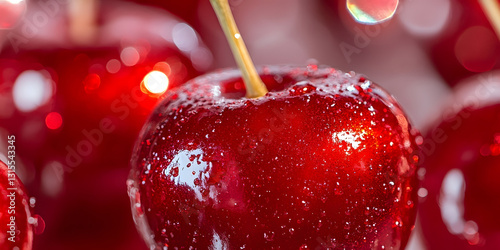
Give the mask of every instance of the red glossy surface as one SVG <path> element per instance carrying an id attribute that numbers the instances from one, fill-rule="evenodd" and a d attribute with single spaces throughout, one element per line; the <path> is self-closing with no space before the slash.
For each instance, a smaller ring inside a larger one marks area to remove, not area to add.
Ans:
<path id="1" fill-rule="evenodd" d="M 413 138 L 417 133 L 411 126 L 395 101 L 384 91 L 361 76 L 345 74 L 330 68 L 318 68 L 312 65 L 307 68 L 275 67 L 261 69 L 261 75 L 271 92 L 263 97 L 251 100 L 244 98 L 244 86 L 237 70 L 221 71 L 195 79 L 168 96 L 156 109 L 144 128 L 133 159 L 129 193 L 137 225 L 150 245 L 177 247 L 248 249 L 277 248 L 291 249 L 325 247 L 350 248 L 404 248 L 414 224 L 416 196 L 415 157 L 417 146 Z"/>
<path id="2" fill-rule="evenodd" d="M 33 238 L 33 226 L 27 221 L 31 216 L 27 195 L 23 185 L 21 182 L 12 170 L 13 168 L 15 171 L 15 165 L 11 165 L 14 167 L 9 167 L 0 160 L 0 229 L 0 249 L 3 250 L 20 249 L 27 250 L 31 249 Z"/>
<path id="3" fill-rule="evenodd" d="M 423 234 L 429 249 L 500 249 L 500 217 L 497 210 L 500 205 L 500 186 L 498 180 L 500 173 L 500 103 L 477 109 L 465 109 L 441 123 L 427 135 L 423 145 L 423 152 L 430 152 L 424 163 L 426 174 L 422 184 L 429 194 L 422 199 L 419 210 Z"/>

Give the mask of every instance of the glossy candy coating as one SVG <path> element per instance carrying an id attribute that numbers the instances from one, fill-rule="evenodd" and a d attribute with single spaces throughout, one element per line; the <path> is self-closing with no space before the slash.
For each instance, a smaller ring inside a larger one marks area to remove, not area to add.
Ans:
<path id="1" fill-rule="evenodd" d="M 25 19 L 7 34 L 17 39 L 4 39 L 0 53 L 0 134 L 12 134 L 16 136 L 16 155 L 27 176 L 25 184 L 37 201 L 37 211 L 47 223 L 47 229 L 34 240 L 34 249 L 71 250 L 105 249 L 136 250 L 145 247 L 130 218 L 125 183 L 129 172 L 129 161 L 136 138 L 142 126 L 158 100 L 145 91 L 141 82 L 151 71 L 160 71 L 168 75 L 168 90 L 175 87 L 200 74 L 208 65 L 196 64 L 207 54 L 210 63 L 211 53 L 202 40 L 190 26 L 168 12 L 123 1 L 108 0 L 99 2 L 99 7 L 96 13 L 98 34 L 94 43 L 82 45 L 70 39 L 70 19 L 68 9 L 70 1 L 31 1 Z M 28 100 L 44 92 L 50 97 L 44 104 L 29 112 L 18 109 L 18 104 L 27 102 L 15 101 L 13 89 L 20 85 L 22 76 L 27 73 L 45 79 L 49 87 L 41 91 L 32 87 L 34 93 L 24 90 L 21 99 Z M 59 115 L 63 122 L 54 128 L 46 121 L 51 112 Z M 46 17 L 47 24 L 41 25 L 39 17 Z"/>
<path id="2" fill-rule="evenodd" d="M 157 108 L 144 127 L 133 158 L 131 177 L 128 183 L 134 216 L 139 229 L 150 246 L 187 247 L 218 249 L 263 248 L 303 249 L 320 247 L 361 248 L 404 247 L 414 224 L 417 180 L 415 176 L 417 146 L 414 139 L 417 134 L 393 98 L 380 88 L 363 77 L 352 73 L 348 74 L 332 69 L 311 65 L 306 68 L 282 67 L 265 67 L 260 69 L 261 77 L 270 91 L 266 96 L 255 99 L 246 99 L 244 87 L 238 70 L 220 71 L 194 79 L 167 96 Z"/>

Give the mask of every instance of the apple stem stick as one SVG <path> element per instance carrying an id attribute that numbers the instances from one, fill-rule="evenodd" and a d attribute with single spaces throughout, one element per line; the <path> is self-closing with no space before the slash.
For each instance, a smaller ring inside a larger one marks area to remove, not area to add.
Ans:
<path id="1" fill-rule="evenodd" d="M 250 56 L 235 22 L 229 6 L 228 0 L 209 0 L 218 18 L 220 24 L 226 36 L 235 59 L 242 73 L 242 74 L 246 89 L 247 97 L 252 98 L 257 98 L 265 95 L 268 91 L 265 85 L 260 78 L 257 72 Z"/>
<path id="2" fill-rule="evenodd" d="M 486 15 L 489 21 L 493 27 L 499 39 L 500 39 L 500 5 L 497 0 L 479 0 L 482 9 Z"/>
<path id="3" fill-rule="evenodd" d="M 97 16 L 97 12 L 99 0 L 70 0 L 68 5 L 69 19 L 69 26 L 70 38 L 75 42 L 79 44 L 89 44 L 95 41 L 95 39 L 97 36 L 97 28 L 96 24 Z"/>

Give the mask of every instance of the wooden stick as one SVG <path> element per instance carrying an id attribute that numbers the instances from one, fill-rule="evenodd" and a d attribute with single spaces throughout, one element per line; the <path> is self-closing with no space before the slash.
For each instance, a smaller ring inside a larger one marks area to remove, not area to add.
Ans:
<path id="1" fill-rule="evenodd" d="M 257 72 L 235 22 L 229 6 L 228 0 L 210 0 L 210 1 L 228 41 L 234 57 L 239 67 L 242 72 L 242 76 L 245 84 L 247 97 L 254 98 L 264 96 L 268 91 L 265 85 L 260 78 Z"/>

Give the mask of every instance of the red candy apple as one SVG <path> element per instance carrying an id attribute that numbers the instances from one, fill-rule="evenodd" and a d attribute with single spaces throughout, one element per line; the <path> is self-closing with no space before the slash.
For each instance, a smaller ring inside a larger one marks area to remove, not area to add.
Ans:
<path id="1" fill-rule="evenodd" d="M 415 215 L 416 187 L 414 154 L 417 147 L 414 141 L 415 132 L 394 100 L 385 92 L 365 78 L 340 72 L 330 68 L 282 68 L 271 67 L 261 69 L 261 76 L 271 92 L 257 99 L 245 98 L 241 77 L 236 70 L 210 74 L 196 79 L 166 98 L 153 114 L 146 126 L 133 161 L 131 192 L 137 220 L 151 228 L 142 230 L 150 245 L 176 247 L 227 247 L 231 249 L 246 247 L 251 249 L 277 247 L 288 249 L 303 247 L 376 248 L 404 247 L 413 226 Z"/>
<path id="2" fill-rule="evenodd" d="M 30 223 L 31 215 L 28 199 L 28 197 L 23 185 L 15 173 L 15 161 L 10 161 L 8 166 L 0 160 L 0 228 L 2 229 L 0 232 L 0 249 L 4 250 L 19 249 L 28 250 L 32 248 L 33 234 L 33 228 Z"/>
<path id="3" fill-rule="evenodd" d="M 312 65 L 305 67 L 262 67 L 256 74 L 239 34 L 228 11 L 227 1 L 212 1 L 224 28 L 241 69 L 220 71 L 197 78 L 167 95 L 153 113 L 143 129 L 132 160 L 131 178 L 128 182 L 134 220 L 150 248 L 257 249 L 360 248 L 404 248 L 414 224 L 417 180 L 415 174 L 417 158 L 416 133 L 394 99 L 382 89 L 365 78 L 354 73 L 346 74 L 331 68 Z M 259 74 L 265 85 L 259 85 Z"/>
<path id="4" fill-rule="evenodd" d="M 454 94 L 448 113 L 444 114 L 444 119 L 430 131 L 423 141 L 422 150 L 424 157 L 425 177 L 422 183 L 422 198 L 419 211 L 423 235 L 429 249 L 500 249 L 500 216 L 497 211 L 500 204 L 500 186 L 497 179 L 500 174 L 500 72 L 484 74 L 465 84 L 460 84 Z"/>

